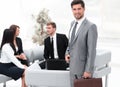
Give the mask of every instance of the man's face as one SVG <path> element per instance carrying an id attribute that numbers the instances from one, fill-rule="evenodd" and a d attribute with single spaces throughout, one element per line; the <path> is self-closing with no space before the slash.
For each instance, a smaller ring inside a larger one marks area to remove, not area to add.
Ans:
<path id="1" fill-rule="evenodd" d="M 54 34 L 56 29 L 51 26 L 53 25 L 47 25 L 46 30 L 47 28 L 47 33 L 51 36 Z"/>
<path id="2" fill-rule="evenodd" d="M 73 14 L 76 19 L 77 20 L 81 19 L 84 15 L 84 13 L 85 9 L 80 5 L 82 4 L 77 4 L 72 6 L 72 10 Z"/>

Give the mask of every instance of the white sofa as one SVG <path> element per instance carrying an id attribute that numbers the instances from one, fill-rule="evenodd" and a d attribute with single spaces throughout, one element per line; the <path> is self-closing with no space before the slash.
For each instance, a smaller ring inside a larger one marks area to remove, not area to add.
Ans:
<path id="1" fill-rule="evenodd" d="M 6 81 L 12 80 L 13 79 L 4 75 L 0 74 L 0 83 L 3 83 L 3 87 L 6 87 Z"/>
<path id="2" fill-rule="evenodd" d="M 36 60 L 40 60 L 38 61 L 43 60 L 43 50 L 44 46 L 37 46 L 35 47 L 34 47 L 30 49 L 24 50 L 24 52 L 26 55 L 30 63 L 32 63 Z M 0 74 L 0 83 L 4 83 L 3 86 L 4 87 L 6 87 L 6 82 L 10 80 L 11 80 L 13 79 L 4 75 Z"/>
<path id="3" fill-rule="evenodd" d="M 26 72 L 26 79 L 25 77 L 27 85 L 31 87 L 31 86 L 40 87 L 70 87 L 70 84 L 69 71 L 64 71 L 60 70 L 62 71 L 58 70 L 43 70 L 32 68 L 33 69 L 28 69 Z"/>
<path id="4" fill-rule="evenodd" d="M 69 71 L 65 71 L 53 70 L 41 70 L 38 64 L 39 63 L 35 63 L 29 67 L 26 72 L 26 77 L 25 77 L 27 85 L 41 87 L 41 86 L 44 87 L 42 86 L 49 87 L 70 87 L 70 82 Z M 97 49 L 97 53 L 95 61 L 94 72 L 93 77 L 97 77 L 96 78 L 105 76 L 106 78 L 105 83 L 105 87 L 107 87 L 108 75 L 111 71 L 111 66 L 110 68 L 109 63 L 111 60 L 111 52 L 107 50 L 101 50 Z"/>

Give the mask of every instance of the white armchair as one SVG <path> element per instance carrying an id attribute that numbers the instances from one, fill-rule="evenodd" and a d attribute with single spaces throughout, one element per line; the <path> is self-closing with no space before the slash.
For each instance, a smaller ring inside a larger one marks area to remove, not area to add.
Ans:
<path id="1" fill-rule="evenodd" d="M 30 49 L 24 50 L 24 52 L 26 55 L 29 61 L 29 62 L 33 63 L 35 60 L 39 60 L 40 61 L 44 59 L 43 55 L 44 51 L 44 46 L 38 46 L 34 47 Z"/>
<path id="2" fill-rule="evenodd" d="M 39 70 L 41 69 L 37 70 L 33 69 L 28 69 L 26 72 L 26 79 L 25 77 L 27 85 L 29 86 L 42 87 L 40 86 L 45 87 L 70 87 L 70 84 L 69 71 L 64 71 L 60 70 L 62 71 L 56 70 Z"/>
<path id="3" fill-rule="evenodd" d="M 11 80 L 13 79 L 9 77 L 4 75 L 0 74 L 0 83 L 3 83 L 3 87 L 6 87 L 6 82 L 10 80 Z"/>
<path id="4" fill-rule="evenodd" d="M 37 46 L 35 47 L 30 49 L 24 50 L 24 52 L 26 55 L 29 61 L 29 62 L 33 63 L 35 60 L 39 60 L 39 61 L 44 59 L 43 56 L 43 50 L 44 46 Z M 11 80 L 13 79 L 9 77 L 4 75 L 0 74 L 0 83 L 4 83 L 3 86 L 4 87 L 6 87 L 6 82 L 10 80 Z"/>

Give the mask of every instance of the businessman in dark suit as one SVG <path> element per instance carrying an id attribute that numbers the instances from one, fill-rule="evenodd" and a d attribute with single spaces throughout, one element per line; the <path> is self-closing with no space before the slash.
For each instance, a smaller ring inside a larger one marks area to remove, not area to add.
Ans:
<path id="1" fill-rule="evenodd" d="M 65 34 L 60 34 L 56 33 L 56 24 L 54 22 L 51 22 L 47 23 L 47 28 L 46 26 L 47 30 L 48 35 L 49 33 L 49 37 L 47 37 L 44 41 L 44 57 L 46 60 L 49 59 L 65 59 L 65 54 L 68 44 L 68 40 Z"/>

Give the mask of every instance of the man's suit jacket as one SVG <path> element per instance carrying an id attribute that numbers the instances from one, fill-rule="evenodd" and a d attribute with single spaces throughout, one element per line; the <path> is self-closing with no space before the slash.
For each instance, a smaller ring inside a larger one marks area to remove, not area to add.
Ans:
<path id="1" fill-rule="evenodd" d="M 81 77 L 83 74 L 83 72 L 88 72 L 93 73 L 94 62 L 96 54 L 96 50 L 97 36 L 98 36 L 97 34 L 97 30 L 96 25 L 90 22 L 86 19 L 82 22 L 82 23 L 77 32 L 75 37 L 73 41 L 69 43 L 69 47 L 68 50 L 69 48 L 70 58 L 70 72 L 73 77 L 75 73 L 76 75 L 77 73 L 78 77 Z M 73 23 L 76 21 L 74 21 L 70 24 L 73 25 Z"/>
<path id="2" fill-rule="evenodd" d="M 56 33 L 57 44 L 56 42 L 57 46 L 58 57 L 61 59 L 65 59 L 65 54 L 68 44 L 68 40 L 66 36 L 67 35 L 61 34 Z M 53 57 L 51 53 L 53 52 L 51 52 L 52 50 L 51 51 L 52 47 L 51 49 L 50 37 L 49 37 L 45 39 L 44 44 L 45 45 L 44 48 L 45 46 L 44 51 L 44 58 L 47 59 L 50 57 Z"/>

